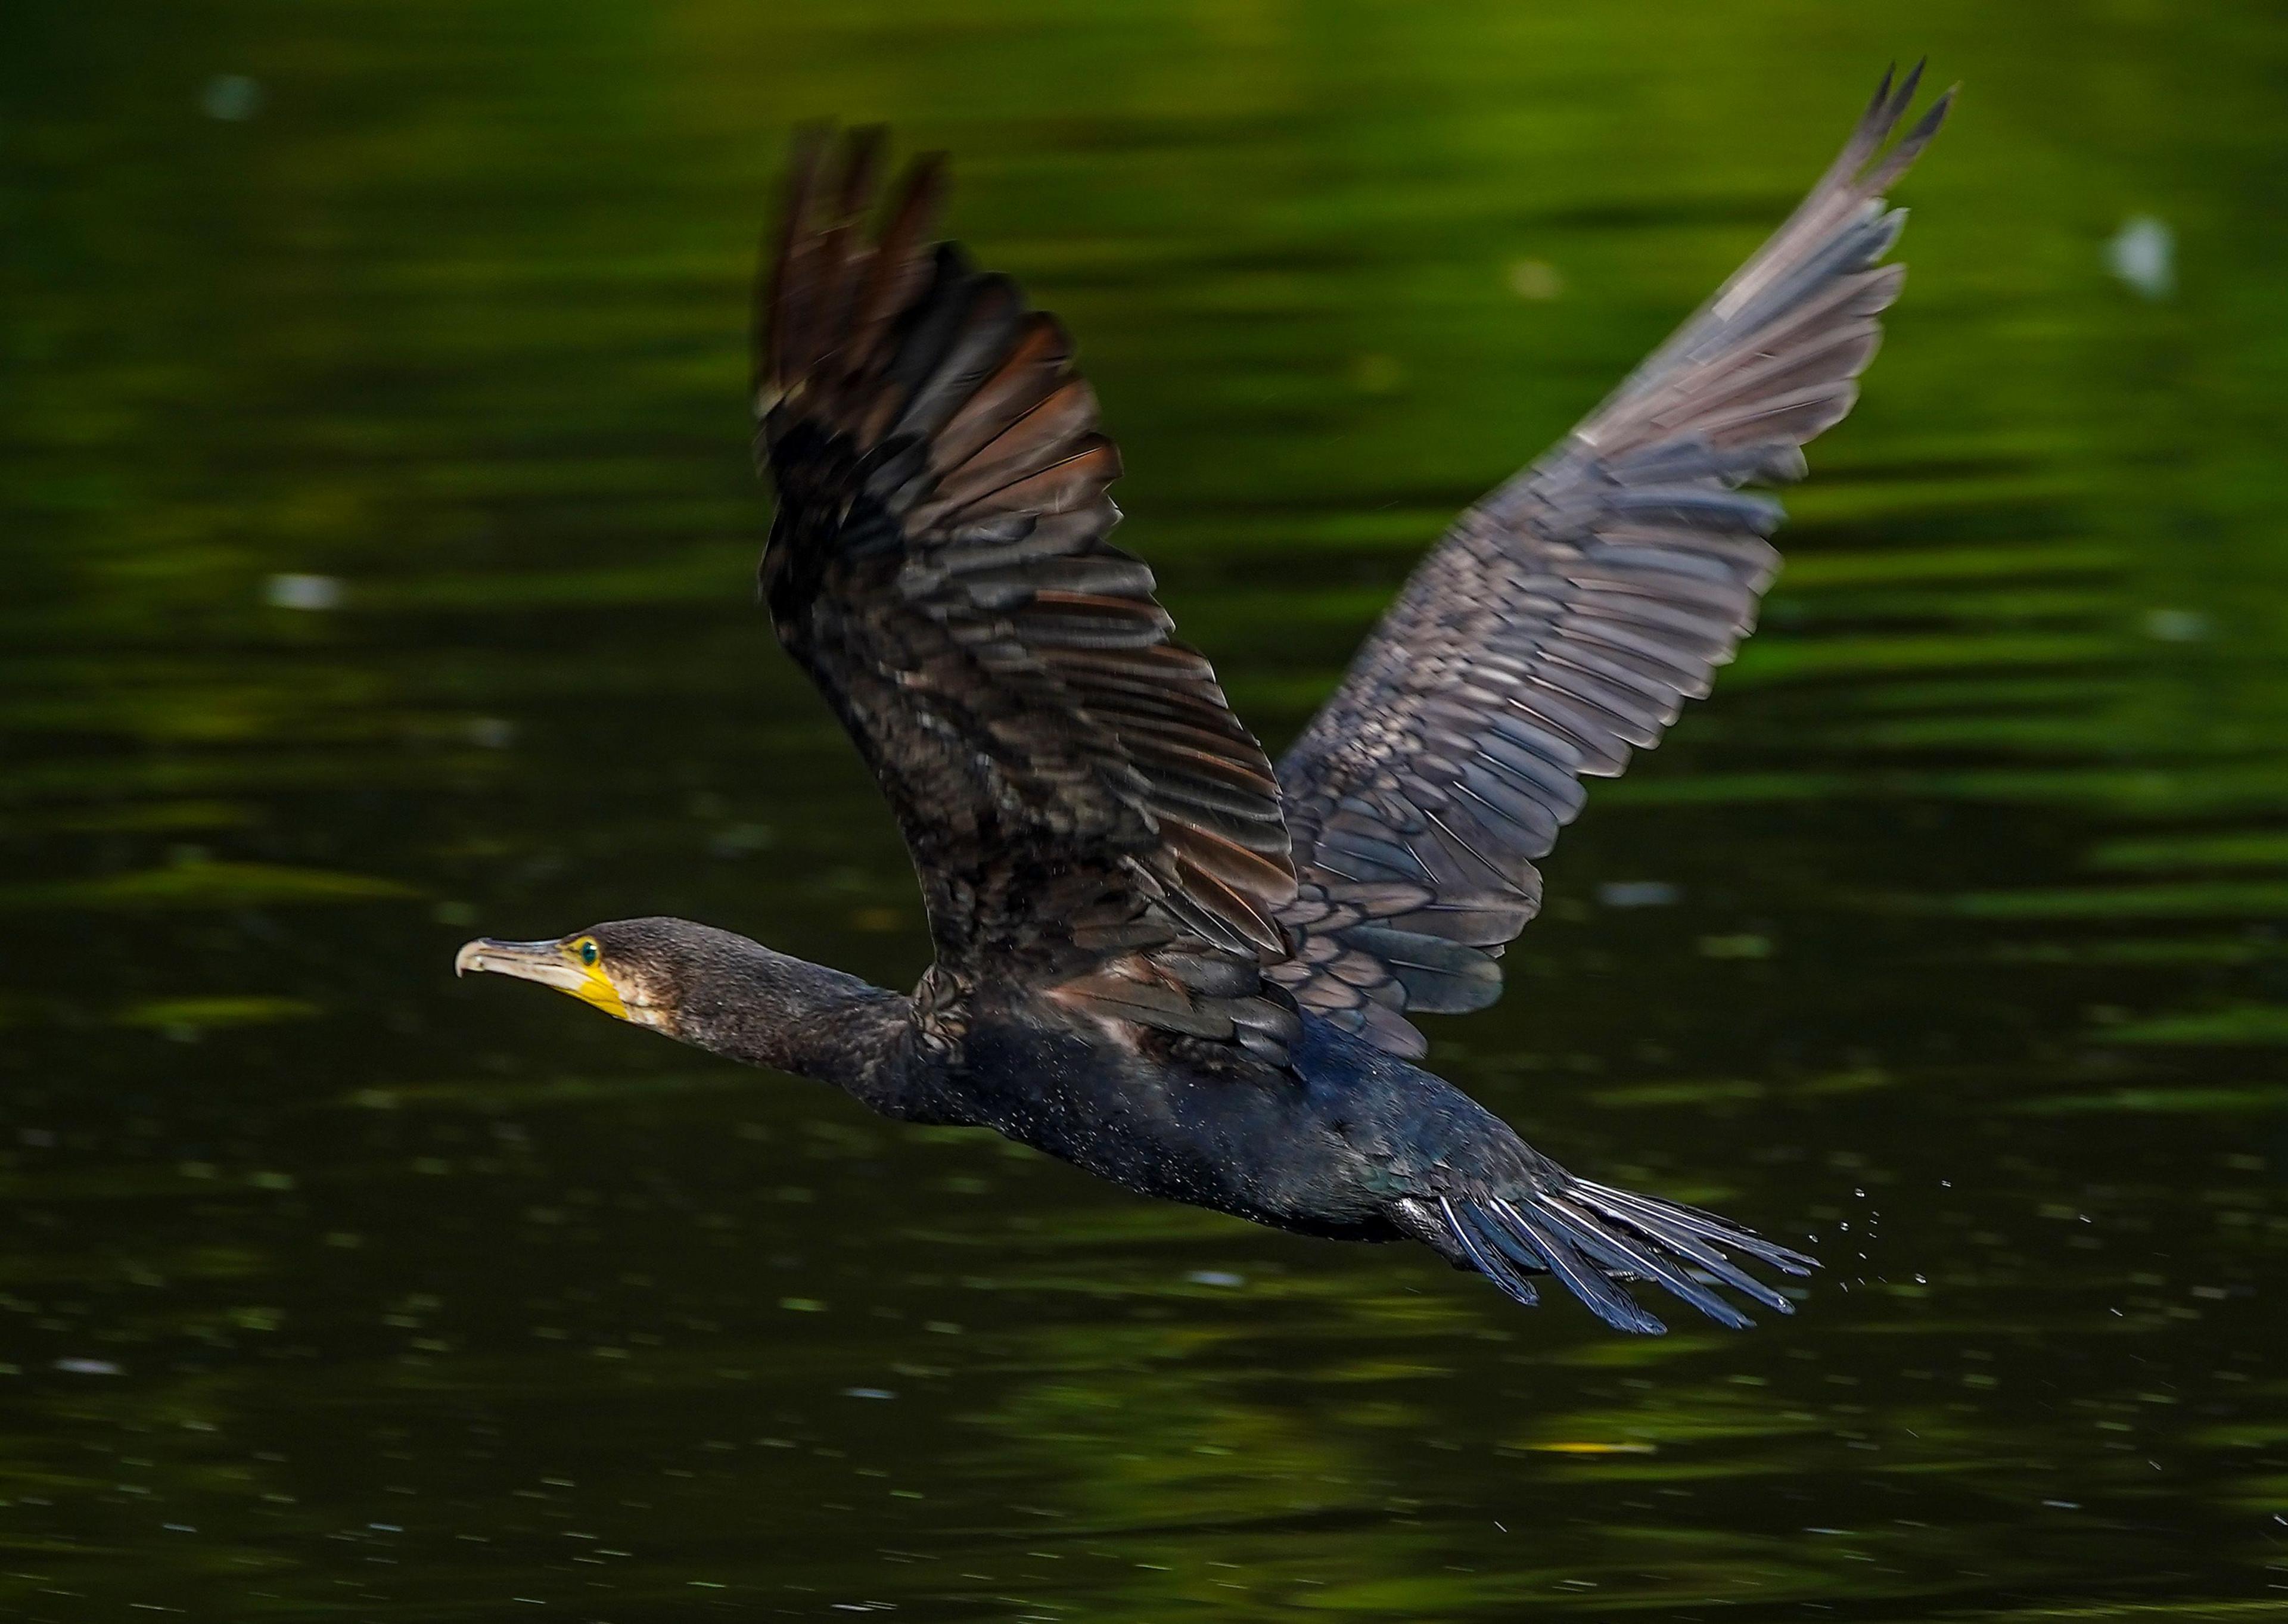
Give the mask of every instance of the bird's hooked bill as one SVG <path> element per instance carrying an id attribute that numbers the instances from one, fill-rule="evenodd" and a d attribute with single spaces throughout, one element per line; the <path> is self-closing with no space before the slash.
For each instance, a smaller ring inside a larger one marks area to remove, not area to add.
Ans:
<path id="1" fill-rule="evenodd" d="M 461 947 L 454 961 L 457 975 L 473 971 L 504 974 L 571 991 L 585 978 L 585 968 L 568 957 L 560 943 L 553 939 L 523 942 L 480 938 Z"/>
<path id="2" fill-rule="evenodd" d="M 454 968 L 457 976 L 473 971 L 499 974 L 532 981 L 572 994 L 624 1020 L 629 1018 L 624 1001 L 594 950 L 592 938 L 573 942 L 552 939 L 522 942 L 479 938 L 464 945 L 457 953 Z"/>

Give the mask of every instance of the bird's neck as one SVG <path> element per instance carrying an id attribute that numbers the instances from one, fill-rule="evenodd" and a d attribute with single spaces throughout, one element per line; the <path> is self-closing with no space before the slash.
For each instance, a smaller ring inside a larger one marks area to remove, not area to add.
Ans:
<path id="1" fill-rule="evenodd" d="M 739 938 L 737 950 L 715 956 L 680 991 L 672 1033 L 680 1040 L 735 1061 L 793 1073 L 834 1085 L 886 1114 L 902 1115 L 913 1070 L 911 1000 L 841 971 L 776 953 Z"/>

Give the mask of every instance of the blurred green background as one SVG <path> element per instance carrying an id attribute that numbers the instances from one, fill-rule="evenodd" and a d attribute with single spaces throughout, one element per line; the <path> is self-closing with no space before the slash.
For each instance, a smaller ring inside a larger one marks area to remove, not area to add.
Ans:
<path id="1" fill-rule="evenodd" d="M 408 1619 L 910 1616 L 935 1620 L 2085 1619 L 2288 1617 L 2288 1375 L 2279 1362 L 2288 1137 L 2288 488 L 2278 450 L 2288 380 L 2288 22 L 2268 4 L 1112 3 L 19 0 L 0 15 L 0 1616 Z M 864 772 L 750 606 L 767 505 L 751 479 L 742 398 L 748 260 L 791 122 L 878 118 L 957 157 L 956 229 L 1070 322 L 1128 458 L 1124 533 L 1257 728 L 1283 743 L 1445 518 L 1560 433 L 1755 244 L 1831 155 L 1887 59 L 1925 53 L 1966 96 L 1903 200 L 1912 274 L 1858 414 L 1815 448 L 1762 634 L 1665 748 L 1590 797 L 1495 1012 L 1435 1028 L 1437 1064 L 1581 1171 L 1709 1202 L 1829 1261 L 1799 1317 L 1746 1334 L 1613 1339 L 1569 1302 L 1526 1314 L 1418 1252 L 1316 1244 L 1129 1197 L 992 1139 L 886 1125 L 828 1092 L 715 1064 L 533 990 L 449 977 L 457 942 L 676 911 L 905 986 L 926 954 L 910 873 Z"/>

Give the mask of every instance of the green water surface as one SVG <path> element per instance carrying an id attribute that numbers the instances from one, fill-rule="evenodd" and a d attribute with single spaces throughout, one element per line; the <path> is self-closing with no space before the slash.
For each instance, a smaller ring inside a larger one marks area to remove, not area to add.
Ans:
<path id="1" fill-rule="evenodd" d="M 399 1620 L 910 1617 L 934 1620 L 2288 1619 L 2288 22 L 2262 4 L 1783 4 L 633 0 L 18 0 L 0 16 L 0 1617 Z M 1887 59 L 1927 51 L 1969 91 L 1904 200 L 1912 274 L 1857 415 L 1815 448 L 1762 633 L 1663 749 L 1590 796 L 1494 1012 L 1433 1026 L 1441 1068 L 1580 1171 L 1716 1206 L 1827 1261 L 1799 1316 L 1749 1333 L 1617 1339 L 1569 1301 L 1527 1313 L 1413 1248 L 1341 1248 L 1133 1198 L 989 1137 L 886 1124 L 822 1089 L 715 1063 L 528 987 L 449 974 L 458 941 L 679 912 L 904 986 L 926 954 L 909 866 L 862 769 L 751 606 L 762 531 L 743 415 L 744 278 L 790 123 L 878 117 L 957 158 L 957 229 L 1071 324 L 1128 459 L 1123 535 L 1267 740 L 1290 737 L 1444 518 L 1561 432 L 1757 242 L 1830 155 Z M 2173 286 L 2124 284 L 2106 244 L 2141 215 L 2174 241 Z"/>

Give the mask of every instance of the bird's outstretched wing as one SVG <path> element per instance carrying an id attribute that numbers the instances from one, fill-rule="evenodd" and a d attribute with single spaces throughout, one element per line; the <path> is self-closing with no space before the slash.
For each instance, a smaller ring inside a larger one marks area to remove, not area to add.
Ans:
<path id="1" fill-rule="evenodd" d="M 914 166 L 877 233 L 869 227 L 878 137 L 864 131 L 840 146 L 815 130 L 798 139 L 783 226 L 767 252 L 757 314 L 757 454 L 776 486 L 779 505 L 761 566 L 762 593 L 782 642 L 822 691 L 876 772 L 919 871 L 941 971 L 1018 981 L 1093 1014 L 1280 1058 L 1295 1026 L 1286 996 L 1262 985 L 1261 963 L 1285 953 L 1276 915 L 1296 894 L 1275 777 L 1260 747 L 1232 715 L 1208 661 L 1174 641 L 1146 565 L 1106 541 L 1120 515 L 1105 491 L 1121 466 L 1062 329 L 1002 276 L 977 273 L 957 246 L 933 241 L 942 178 L 934 160 Z"/>
<path id="2" fill-rule="evenodd" d="M 1582 804 L 1582 777 L 1619 774 L 1633 747 L 1649 748 L 1748 632 L 1779 558 L 1765 539 L 1782 518 L 1778 504 L 1736 487 L 1801 477 L 1801 446 L 1847 415 L 1879 339 L 1879 315 L 1898 295 L 1904 267 L 1879 265 L 1904 222 L 1881 198 L 1937 131 L 1952 94 L 1941 98 L 1895 147 L 1882 150 L 1912 100 L 1920 67 L 1895 90 L 1888 74 L 1844 149 L 1785 225 L 1594 412 L 1541 459 L 1462 515 L 1362 647 L 1339 689 L 1280 763 L 1300 891 L 1281 917 L 1299 937 L 1296 957 L 1272 971 L 1299 1002 L 1409 1058 L 1426 1048 L 1404 1011 L 1458 1012 L 1491 1003 L 1501 989 L 1498 955 L 1539 908 L 1540 876 L 1533 865 Z"/>

